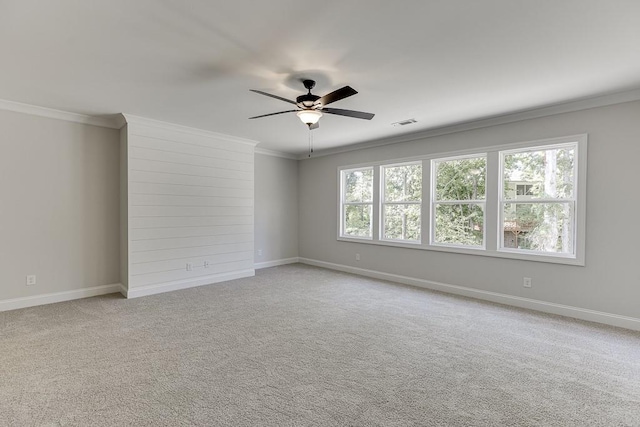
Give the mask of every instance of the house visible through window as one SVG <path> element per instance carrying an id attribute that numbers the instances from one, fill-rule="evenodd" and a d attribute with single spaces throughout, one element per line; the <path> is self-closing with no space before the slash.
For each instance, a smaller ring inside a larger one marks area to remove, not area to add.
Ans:
<path id="1" fill-rule="evenodd" d="M 500 204 L 500 210 L 502 217 L 502 248 L 547 253 L 574 254 L 575 207 L 576 203 L 575 193 L 576 143 L 550 147 L 531 148 L 501 152 L 502 168 L 502 192 Z"/>
<path id="2" fill-rule="evenodd" d="M 363 166 L 340 168 L 340 225 L 337 239 L 393 246 L 570 264 L 584 265 L 586 146 L 586 134 L 549 140 L 497 146 L 481 150 L 462 151 L 451 155 L 425 156 L 393 162 L 383 161 Z"/>
<path id="3" fill-rule="evenodd" d="M 519 184 L 517 185 L 516 186 L 516 195 L 520 196 L 524 196 L 526 195 L 528 196 L 533 195 L 533 184 Z"/>

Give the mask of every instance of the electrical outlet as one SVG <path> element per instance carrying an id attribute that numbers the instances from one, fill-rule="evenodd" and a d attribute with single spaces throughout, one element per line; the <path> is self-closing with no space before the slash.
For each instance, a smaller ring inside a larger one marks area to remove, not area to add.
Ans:
<path id="1" fill-rule="evenodd" d="M 36 275 L 27 275 L 26 278 L 26 284 L 27 286 L 36 285 L 37 281 L 36 280 Z"/>
<path id="2" fill-rule="evenodd" d="M 355 256 L 356 261 L 360 261 L 360 254 L 358 253 L 356 253 Z"/>
<path id="3" fill-rule="evenodd" d="M 527 288 L 531 288 L 532 286 L 532 278 L 526 277 L 524 277 L 523 280 L 523 287 Z"/>
<path id="4" fill-rule="evenodd" d="M 204 268 L 209 268 L 210 266 L 210 261 L 206 260 L 204 262 Z"/>
<path id="5" fill-rule="evenodd" d="M 262 256 L 262 249 L 258 249 L 257 251 L 257 255 L 260 256 Z"/>
<path id="6" fill-rule="evenodd" d="M 193 269 L 193 264 L 191 263 L 186 263 L 186 271 L 192 271 Z"/>

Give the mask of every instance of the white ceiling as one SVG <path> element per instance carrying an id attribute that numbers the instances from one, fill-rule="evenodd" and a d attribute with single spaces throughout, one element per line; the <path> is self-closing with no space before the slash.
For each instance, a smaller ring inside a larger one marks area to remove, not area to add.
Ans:
<path id="1" fill-rule="evenodd" d="M 583 98 L 640 88 L 640 1 L 634 0 L 422 0 L 418 1 L 324 0 L 315 2 L 295 0 L 246 1 L 176 0 L 120 0 L 98 1 L 64 0 L 0 0 L 0 98 L 19 102 L 90 115 L 110 115 L 120 112 L 261 141 L 260 147 L 298 154 L 307 149 L 308 130 L 293 113 L 249 121 L 247 117 L 290 109 L 292 105 L 248 91 L 255 88 L 291 99 L 304 92 L 299 77 L 313 77 L 319 81 L 314 93 L 321 95 L 348 84 L 360 93 L 330 106 L 376 113 L 372 121 L 325 115 L 314 135 L 316 149 L 326 149 Z M 390 123 L 414 117 L 417 123 L 400 129 Z"/>

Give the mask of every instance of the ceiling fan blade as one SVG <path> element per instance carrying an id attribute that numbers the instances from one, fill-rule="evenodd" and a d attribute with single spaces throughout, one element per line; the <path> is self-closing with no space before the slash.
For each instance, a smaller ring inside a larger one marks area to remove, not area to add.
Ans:
<path id="1" fill-rule="evenodd" d="M 250 89 L 250 91 L 260 94 L 277 99 L 296 105 L 297 105 L 295 101 L 289 100 L 285 98 L 275 95 L 267 93 L 262 91 Z"/>
<path id="2" fill-rule="evenodd" d="M 324 113 L 326 113 L 344 116 L 362 119 L 371 120 L 375 115 L 375 114 L 357 111 L 351 110 L 340 109 L 330 108 L 323 108 L 321 111 Z"/>
<path id="3" fill-rule="evenodd" d="M 319 122 L 316 122 L 316 123 L 309 126 L 309 129 L 312 130 L 319 128 Z"/>
<path id="4" fill-rule="evenodd" d="M 343 99 L 353 95 L 357 94 L 358 92 L 349 86 L 345 86 L 320 98 L 316 103 L 323 106 Z"/>
<path id="5" fill-rule="evenodd" d="M 273 113 L 267 114 L 251 117 L 248 119 L 254 119 L 259 118 L 276 115 L 286 113 L 299 111 L 297 110 L 286 110 L 288 111 L 284 111 Z"/>

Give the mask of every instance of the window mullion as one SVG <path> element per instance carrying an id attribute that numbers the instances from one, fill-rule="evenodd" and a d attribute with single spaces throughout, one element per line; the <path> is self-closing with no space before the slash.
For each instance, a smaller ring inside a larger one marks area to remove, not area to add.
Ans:
<path id="1" fill-rule="evenodd" d="M 506 204 L 543 204 L 564 203 L 574 203 L 577 201 L 573 198 L 551 198 L 547 199 L 539 198 L 534 199 L 503 199 L 502 202 Z"/>
<path id="2" fill-rule="evenodd" d="M 382 166 L 373 167 L 373 184 L 371 228 L 372 227 L 371 233 L 373 241 L 377 241 L 381 239 L 381 230 L 383 218 L 382 219 L 381 209 L 383 193 L 381 186 L 381 176 Z"/>
<path id="3" fill-rule="evenodd" d="M 344 202 L 343 205 L 346 206 L 359 206 L 370 205 L 373 203 L 369 201 L 367 202 Z"/>
<path id="4" fill-rule="evenodd" d="M 423 234 L 428 237 L 422 241 L 431 246 L 435 240 L 435 168 L 436 170 L 434 160 L 422 162 L 427 166 L 423 172 L 423 200 L 427 202 L 426 216 L 423 212 Z"/>
<path id="5" fill-rule="evenodd" d="M 500 157 L 499 152 L 495 151 L 487 153 L 487 161 L 485 193 L 486 202 L 484 216 L 484 244 L 486 249 L 491 250 L 497 250 L 500 244 L 499 232 L 500 226 L 500 215 L 501 209 L 499 209 L 500 187 L 500 178 L 501 174 L 500 163 Z"/>
<path id="6" fill-rule="evenodd" d="M 421 201 L 421 244 L 425 246 L 429 245 L 431 237 L 430 235 L 431 221 L 431 205 L 430 201 L 431 195 L 431 162 L 426 160 L 422 161 L 422 178 Z"/>
<path id="7" fill-rule="evenodd" d="M 482 199 L 479 199 L 475 200 L 435 200 L 434 202 L 435 204 L 448 205 L 471 204 L 484 204 L 487 202 L 486 201 Z"/>

